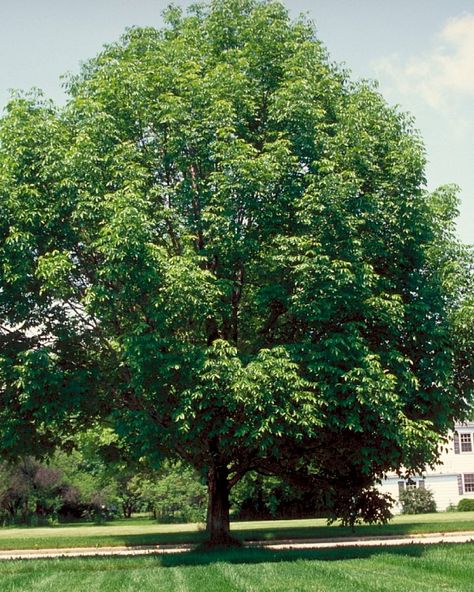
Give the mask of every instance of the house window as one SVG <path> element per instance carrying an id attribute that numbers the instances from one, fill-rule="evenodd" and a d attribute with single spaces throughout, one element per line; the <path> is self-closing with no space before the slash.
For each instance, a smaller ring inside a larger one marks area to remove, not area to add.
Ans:
<path id="1" fill-rule="evenodd" d="M 461 433 L 460 435 L 461 451 L 464 452 L 472 452 L 472 438 L 470 433 Z"/>
<path id="2" fill-rule="evenodd" d="M 465 474 L 463 475 L 464 479 L 464 492 L 467 493 L 474 493 L 474 473 L 470 473 L 472 474 Z"/>
<path id="3" fill-rule="evenodd" d="M 399 495 L 405 490 L 414 489 L 418 488 L 425 489 L 425 483 L 424 479 L 421 479 L 416 481 L 410 478 L 409 478 L 405 481 L 401 481 L 403 480 L 398 481 L 398 485 Z"/>

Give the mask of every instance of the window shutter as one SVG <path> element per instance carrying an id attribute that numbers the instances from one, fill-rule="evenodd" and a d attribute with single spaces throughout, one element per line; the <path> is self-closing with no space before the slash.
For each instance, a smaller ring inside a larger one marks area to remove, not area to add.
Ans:
<path id="1" fill-rule="evenodd" d="M 460 454 L 460 443 L 459 436 L 458 432 L 454 432 L 454 453 L 456 454 Z"/>
<path id="2" fill-rule="evenodd" d="M 422 489 L 425 489 L 425 480 L 423 479 L 418 482 L 418 487 Z"/>
<path id="3" fill-rule="evenodd" d="M 463 486 L 462 475 L 460 474 L 457 475 L 458 489 L 459 495 L 461 495 L 462 496 L 464 492 L 463 490 Z"/>
<path id="4" fill-rule="evenodd" d="M 404 481 L 398 481 L 398 489 L 399 497 L 402 492 L 403 494 L 404 488 L 405 490 L 405 485 Z"/>

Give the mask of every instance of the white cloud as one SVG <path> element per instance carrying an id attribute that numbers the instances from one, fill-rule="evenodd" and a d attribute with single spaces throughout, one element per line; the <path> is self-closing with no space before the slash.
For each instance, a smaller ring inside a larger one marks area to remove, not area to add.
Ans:
<path id="1" fill-rule="evenodd" d="M 399 91 L 405 94 L 416 94 L 421 97 L 432 107 L 438 109 L 448 109 L 452 101 L 474 99 L 474 14 L 467 13 L 448 20 L 439 34 L 431 51 L 421 56 L 415 56 L 405 61 L 395 56 L 378 61 L 375 65 L 378 75 L 389 77 L 395 84 Z"/>

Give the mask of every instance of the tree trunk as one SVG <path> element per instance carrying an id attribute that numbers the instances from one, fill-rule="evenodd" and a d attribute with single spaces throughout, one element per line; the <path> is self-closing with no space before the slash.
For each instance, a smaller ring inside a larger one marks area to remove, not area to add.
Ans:
<path id="1" fill-rule="evenodd" d="M 124 502 L 122 505 L 123 514 L 124 518 L 131 518 L 133 509 L 133 505 L 130 503 Z"/>
<path id="2" fill-rule="evenodd" d="M 209 543 L 212 545 L 225 545 L 235 542 L 230 535 L 229 502 L 229 494 L 228 471 L 226 466 L 212 466 L 208 472 L 208 499 L 207 522 L 207 533 L 209 537 Z"/>

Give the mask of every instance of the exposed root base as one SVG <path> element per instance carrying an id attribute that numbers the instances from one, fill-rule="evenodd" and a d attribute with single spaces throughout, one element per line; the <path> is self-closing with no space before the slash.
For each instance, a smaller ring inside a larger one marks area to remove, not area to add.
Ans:
<path id="1" fill-rule="evenodd" d="M 209 540 L 202 543 L 198 546 L 197 550 L 202 551 L 216 550 L 223 549 L 233 549 L 240 548 L 243 546 L 243 542 L 229 535 L 228 536 L 220 538 L 217 540 Z"/>

